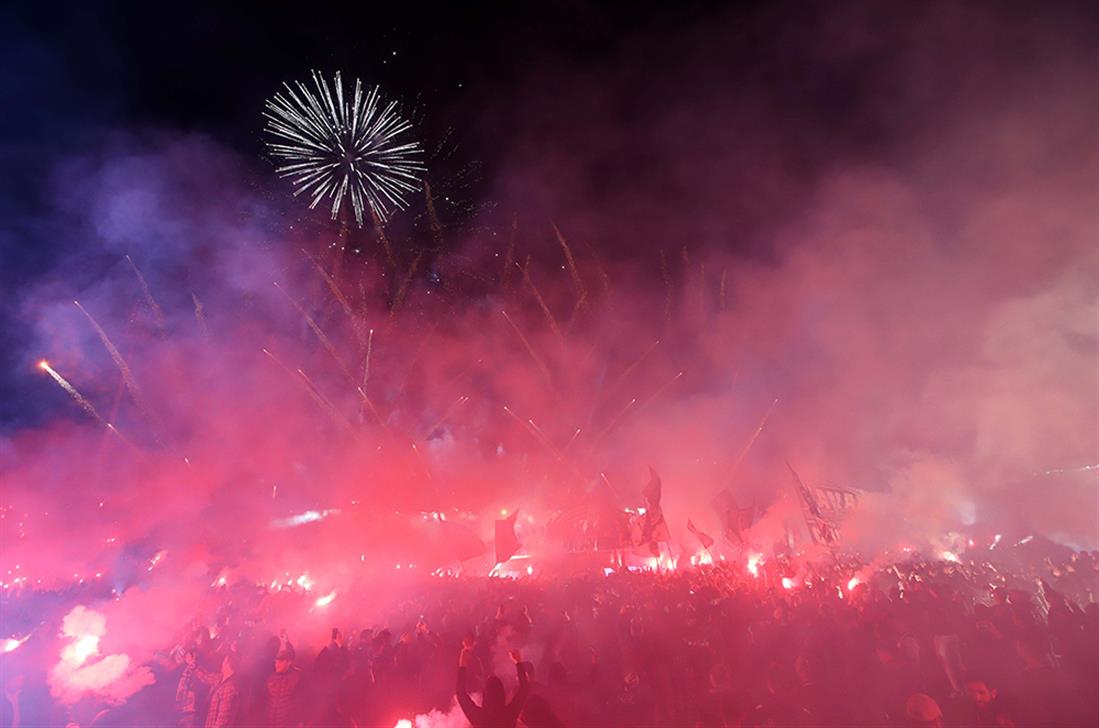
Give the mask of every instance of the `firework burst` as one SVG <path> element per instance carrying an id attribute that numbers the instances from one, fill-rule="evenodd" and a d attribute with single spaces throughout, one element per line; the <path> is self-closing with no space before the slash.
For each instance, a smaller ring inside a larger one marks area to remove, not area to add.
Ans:
<path id="1" fill-rule="evenodd" d="M 384 221 L 393 210 L 405 208 L 407 194 L 419 190 L 424 172 L 421 144 L 410 138 L 412 123 L 401 115 L 396 101 L 385 101 L 376 86 L 366 91 L 358 78 L 347 96 L 339 71 L 331 84 L 320 73 L 313 71 L 311 87 L 301 82 L 284 85 L 284 90 L 267 101 L 263 115 L 266 120 L 267 147 L 278 163 L 277 173 L 292 180 L 295 195 L 308 194 L 313 209 L 325 198 L 330 198 L 332 219 L 336 219 L 345 201 L 349 202 L 357 224 L 361 227 L 368 210 Z"/>

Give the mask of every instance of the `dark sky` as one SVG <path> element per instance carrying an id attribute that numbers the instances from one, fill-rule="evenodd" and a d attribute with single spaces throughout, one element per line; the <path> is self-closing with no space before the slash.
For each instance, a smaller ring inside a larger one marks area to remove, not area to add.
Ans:
<path id="1" fill-rule="evenodd" d="M 245 155 L 261 155 L 259 114 L 264 100 L 284 81 L 305 78 L 311 68 L 357 76 L 418 107 L 437 136 L 452 129 L 462 163 L 477 161 L 490 177 L 518 130 L 507 105 L 541 75 L 597 73 L 627 57 L 658 66 L 680 50 L 673 40 L 717 17 L 749 16 L 753 6 L 702 2 L 666 3 L 494 2 L 464 3 L 191 3 L 173 8 L 142 2 L 19 4 L 19 8 L 0 13 L 0 97 L 7 112 L 0 116 L 0 149 L 6 171 L 0 189 L 7 227 L 0 239 L 4 260 L 0 283 L 8 291 L 27 276 L 50 268 L 63 242 L 43 238 L 30 247 L 21 242 L 13 221 L 43 210 L 45 187 L 60 158 L 94 148 L 118 130 L 156 129 L 205 134 Z M 549 100 L 535 115 L 554 110 Z M 749 48 L 742 69 L 751 69 Z"/>
<path id="2" fill-rule="evenodd" d="M 421 109 L 429 135 L 453 129 L 457 167 L 477 162 L 481 171 L 466 193 L 475 199 L 521 197 L 557 212 L 575 201 L 565 188 L 540 201 L 536 185 L 511 189 L 506 172 L 518 166 L 546 167 L 545 145 L 558 146 L 562 157 L 585 157 L 587 179 L 568 187 L 650 230 L 654 239 L 675 233 L 662 228 L 661 204 L 674 205 L 681 216 L 703 219 L 714 201 L 711 190 L 697 188 L 666 161 L 678 157 L 705 165 L 707 148 L 691 136 L 717 136 L 722 159 L 742 160 L 745 168 L 778 159 L 786 177 L 777 183 L 787 206 L 831 158 L 873 157 L 888 163 L 892 139 L 914 123 L 934 123 L 934 110 L 881 104 L 882 93 L 897 83 L 891 62 L 898 53 L 887 37 L 863 44 L 860 35 L 920 23 L 922 10 L 902 4 L 845 3 L 834 8 L 793 4 L 690 2 L 594 2 L 351 3 L 311 2 L 73 3 L 24 2 L 0 16 L 0 269 L 0 425 L 35 420 L 18 371 L 25 363 L 17 343 L 27 335 L 26 324 L 14 320 L 21 292 L 59 265 L 96 257 L 90 244 L 53 229 L 57 196 L 65 194 L 64 159 L 98 149 L 116 134 L 157 130 L 206 135 L 247 158 L 260 159 L 261 106 L 282 81 L 304 78 L 311 68 L 362 77 Z M 744 231 L 767 226 L 763 215 L 785 213 L 761 185 L 760 195 L 744 194 L 733 217 Z M 1051 10 L 1041 3 L 977 3 L 1014 15 L 1020 28 L 1039 14 L 1078 16 L 1085 2 Z M 734 118 L 741 126 L 715 130 L 703 117 Z M 752 113 L 729 114 L 739 98 Z M 666 148 L 651 156 L 636 153 L 648 145 Z M 752 248 L 747 236 L 732 244 Z M 712 188 L 713 175 L 697 183 Z"/>

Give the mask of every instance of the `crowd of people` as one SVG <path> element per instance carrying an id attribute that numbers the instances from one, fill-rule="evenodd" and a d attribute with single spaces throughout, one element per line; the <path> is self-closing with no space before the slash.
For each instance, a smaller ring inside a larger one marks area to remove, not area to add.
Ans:
<path id="1" fill-rule="evenodd" d="M 1096 556 L 1085 554 L 1033 581 L 1011 578 L 990 565 L 962 564 L 937 559 L 869 566 L 839 559 L 812 567 L 794 560 L 772 559 L 750 572 L 733 560 L 688 568 L 636 571 L 624 569 L 568 578 L 539 575 L 516 579 L 455 577 L 426 579 L 419 587 L 394 593 L 389 616 L 379 624 L 331 628 L 320 650 L 306 648 L 315 634 L 266 633 L 257 596 L 237 589 L 211 625 L 191 623 L 159 667 L 158 681 L 120 709 L 101 714 L 91 725 L 176 725 L 187 728 L 332 726 L 440 728 L 694 726 L 1099 726 L 1099 604 L 1059 590 L 1099 580 Z M 2 725 L 14 726 L 9 708 Z"/>

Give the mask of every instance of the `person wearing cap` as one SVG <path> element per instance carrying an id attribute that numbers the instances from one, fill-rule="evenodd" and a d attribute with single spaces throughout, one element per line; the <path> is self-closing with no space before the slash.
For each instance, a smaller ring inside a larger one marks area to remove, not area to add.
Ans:
<path id="1" fill-rule="evenodd" d="M 917 726 L 925 728 L 942 728 L 943 724 L 942 712 L 938 704 L 928 695 L 921 693 L 916 693 L 909 696 L 906 702 L 906 717 L 910 726 Z"/>
<path id="2" fill-rule="evenodd" d="M 304 687 L 302 670 L 293 663 L 294 653 L 286 647 L 281 647 L 274 660 L 274 671 L 266 677 L 267 707 L 267 725 L 271 728 L 295 728 L 303 724 L 304 716 Z"/>

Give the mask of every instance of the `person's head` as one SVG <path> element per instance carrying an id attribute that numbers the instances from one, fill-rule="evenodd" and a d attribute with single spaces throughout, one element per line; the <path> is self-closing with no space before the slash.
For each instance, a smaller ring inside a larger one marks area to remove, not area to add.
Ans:
<path id="1" fill-rule="evenodd" d="M 283 649 L 278 652 L 275 658 L 274 664 L 274 668 L 277 673 L 285 673 L 292 667 L 292 655 L 290 651 Z"/>
<path id="2" fill-rule="evenodd" d="M 194 667 L 197 662 L 197 657 L 195 649 L 191 648 L 184 651 L 183 658 L 183 662 L 189 667 Z"/>
<path id="3" fill-rule="evenodd" d="M 221 667 L 221 674 L 223 678 L 228 678 L 236 673 L 238 663 L 236 655 L 231 653 L 224 656 Z"/>
<path id="4" fill-rule="evenodd" d="M 908 697 L 905 708 L 906 716 L 910 725 L 931 728 L 942 728 L 942 712 L 939 706 L 930 696 L 920 693 L 915 693 Z"/>
<path id="5" fill-rule="evenodd" d="M 967 694 L 974 705 L 979 710 L 986 710 L 996 697 L 997 693 L 995 688 L 991 687 L 986 679 L 978 676 L 972 676 L 967 678 L 965 684 Z"/>
<path id="6" fill-rule="evenodd" d="M 333 627 L 331 630 L 331 641 L 334 645 L 341 646 L 343 641 L 342 633 L 339 628 Z"/>
<path id="7" fill-rule="evenodd" d="M 505 705 L 506 699 L 504 687 L 502 682 L 497 676 L 491 676 L 485 680 L 483 707 L 487 709 L 501 708 Z"/>

